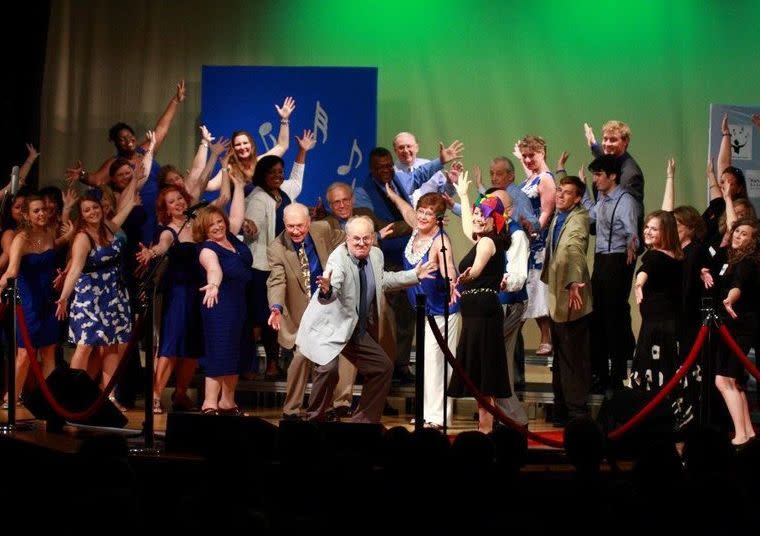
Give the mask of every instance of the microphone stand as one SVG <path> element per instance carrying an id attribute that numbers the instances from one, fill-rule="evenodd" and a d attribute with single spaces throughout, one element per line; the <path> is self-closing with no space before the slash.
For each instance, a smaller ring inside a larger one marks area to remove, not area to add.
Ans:
<path id="1" fill-rule="evenodd" d="M 16 431 L 29 429 L 29 426 L 25 424 L 21 425 L 16 421 L 16 404 L 18 396 L 15 389 L 16 379 L 15 369 L 16 367 L 16 358 L 18 350 L 17 331 L 17 305 L 21 303 L 20 296 L 18 295 L 17 278 L 8 277 L 6 290 L 3 295 L 3 299 L 10 309 L 9 313 L 12 315 L 12 339 L 6 361 L 7 367 L 7 372 L 8 418 L 6 423 L 0 424 L 0 435 L 4 435 L 11 434 Z"/>
<path id="2" fill-rule="evenodd" d="M 145 353 L 145 366 L 144 397 L 145 401 L 143 429 L 142 434 L 144 438 L 144 446 L 129 449 L 130 454 L 152 456 L 160 454 L 160 450 L 155 447 L 154 427 L 153 398 L 154 364 L 155 360 L 153 346 L 153 323 L 152 319 L 144 324 L 149 327 L 150 334 L 148 348 Z M 173 235 L 167 251 L 156 257 L 150 269 L 143 278 L 139 286 L 139 293 L 141 304 L 141 314 L 147 315 L 149 311 L 153 313 L 153 304 L 155 293 L 155 286 L 152 281 L 158 269 L 163 262 L 175 241 Z M 185 211 L 185 219 L 177 233 L 177 238 L 190 221 L 196 217 L 195 211 Z"/>
<path id="3" fill-rule="evenodd" d="M 449 324 L 449 317 L 450 313 L 449 304 L 451 293 L 451 281 L 449 275 L 446 253 L 447 249 L 445 245 L 443 225 L 444 227 L 444 217 L 441 215 L 437 217 L 437 222 L 439 229 L 439 236 L 441 240 L 441 252 L 443 257 L 444 287 L 446 293 L 446 297 L 444 301 L 444 340 L 448 346 Z M 445 358 L 443 360 L 443 376 L 444 380 L 443 385 L 443 424 L 442 428 L 445 436 L 447 433 L 447 407 L 448 371 L 447 362 Z"/>

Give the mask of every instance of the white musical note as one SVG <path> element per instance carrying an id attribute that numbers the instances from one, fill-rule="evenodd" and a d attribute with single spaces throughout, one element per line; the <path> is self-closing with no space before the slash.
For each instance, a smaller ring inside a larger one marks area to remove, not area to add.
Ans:
<path id="1" fill-rule="evenodd" d="M 338 166 L 337 171 L 338 175 L 345 176 L 351 171 L 352 167 L 353 159 L 355 154 L 357 155 L 358 159 L 357 163 L 353 166 L 353 170 L 354 169 L 358 168 L 361 163 L 363 158 L 362 153 L 358 146 L 356 137 L 355 140 L 354 138 L 352 146 L 348 164 Z"/>
<path id="2" fill-rule="evenodd" d="M 314 126 L 313 131 L 317 134 L 320 130 L 323 135 L 323 139 L 322 144 L 326 143 L 328 136 L 328 124 L 329 118 L 327 113 L 321 106 L 319 101 L 317 101 L 316 105 L 314 121 Z"/>
<path id="3" fill-rule="evenodd" d="M 263 143 L 265 150 L 264 152 L 270 150 L 276 143 L 275 137 L 271 134 L 273 126 L 271 122 L 263 122 L 259 127 L 258 131 Z M 271 146 L 267 141 L 266 136 L 270 136 L 269 137 L 271 141 Z"/>

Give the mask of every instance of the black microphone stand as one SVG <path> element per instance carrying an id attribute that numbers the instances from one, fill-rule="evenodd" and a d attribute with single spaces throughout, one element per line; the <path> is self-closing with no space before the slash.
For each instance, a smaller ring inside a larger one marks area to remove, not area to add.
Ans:
<path id="1" fill-rule="evenodd" d="M 444 286 L 446 297 L 444 301 L 444 340 L 448 345 L 449 325 L 449 317 L 450 313 L 449 304 L 451 293 L 451 282 L 448 269 L 445 241 L 444 238 L 444 218 L 442 214 L 437 217 L 437 222 L 439 229 L 439 236 L 441 240 L 441 251 L 443 258 Z M 448 385 L 448 368 L 446 359 L 444 357 L 443 362 L 443 422 L 443 434 L 447 435 L 447 403 L 448 399 L 447 395 Z"/>
<path id="2" fill-rule="evenodd" d="M 146 319 L 145 325 L 150 333 L 148 340 L 148 346 L 145 353 L 145 368 L 144 395 L 145 403 L 143 428 L 142 433 L 144 440 L 144 446 L 130 448 L 129 454 L 153 456 L 160 454 L 160 450 L 155 447 L 153 402 L 154 365 L 155 361 L 153 346 L 153 324 L 152 319 Z M 156 257 L 150 269 L 141 280 L 139 287 L 140 304 L 141 308 L 140 314 L 146 315 L 154 311 L 153 304 L 155 293 L 155 286 L 153 279 L 175 241 L 173 235 L 167 251 Z M 195 211 L 186 211 L 184 221 L 177 233 L 177 238 L 190 221 L 196 217 Z"/>

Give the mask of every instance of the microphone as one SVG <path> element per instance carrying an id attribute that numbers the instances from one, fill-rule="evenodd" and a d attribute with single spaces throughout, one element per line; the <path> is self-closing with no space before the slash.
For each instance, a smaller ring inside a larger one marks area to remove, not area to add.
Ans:
<path id="1" fill-rule="evenodd" d="M 209 205 L 210 201 L 206 200 L 202 200 L 186 209 L 183 213 L 184 216 L 190 218 L 195 218 L 196 214 L 195 213 L 199 210 Z"/>
<path id="2" fill-rule="evenodd" d="M 12 196 L 15 196 L 18 191 L 19 187 L 19 166 L 13 166 L 11 174 L 10 185 L 10 192 Z"/>

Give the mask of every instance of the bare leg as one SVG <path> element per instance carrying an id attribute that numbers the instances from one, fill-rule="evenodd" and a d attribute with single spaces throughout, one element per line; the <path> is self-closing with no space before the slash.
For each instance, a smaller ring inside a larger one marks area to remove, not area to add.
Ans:
<path id="1" fill-rule="evenodd" d="M 19 398 L 22 392 L 28 372 L 30 362 L 29 355 L 25 348 L 18 348 L 16 358 L 15 368 L 16 372 L 16 397 Z"/>
<path id="2" fill-rule="evenodd" d="M 95 375 L 91 374 L 89 366 L 89 358 L 93 348 L 91 345 L 78 344 L 76 347 L 70 362 L 70 368 L 83 370 L 87 371 L 91 378 L 95 379 Z"/>
<path id="3" fill-rule="evenodd" d="M 746 428 L 745 415 L 748 411 L 746 403 L 746 398 L 742 400 L 742 394 L 738 389 L 734 378 L 717 375 L 715 381 L 716 386 L 723 397 L 732 420 L 735 430 L 735 436 L 731 443 L 736 445 L 745 443 L 750 437 Z"/>
<path id="4" fill-rule="evenodd" d="M 238 375 L 234 374 L 221 377 L 221 397 L 219 401 L 219 409 L 231 409 L 236 407 L 235 398 L 235 391 L 238 380 Z"/>
<path id="5" fill-rule="evenodd" d="M 126 344 L 117 344 L 104 347 L 103 349 L 102 378 L 102 385 L 104 389 L 109 384 L 115 373 L 121 360 Z"/>
<path id="6" fill-rule="evenodd" d="M 750 415 L 748 400 L 746 395 L 746 391 L 741 388 L 740 393 L 743 403 L 742 402 L 743 407 L 744 423 L 746 434 L 749 440 L 750 439 L 756 436 L 754 429 L 751 419 L 751 413 Z"/>
<path id="7" fill-rule="evenodd" d="M 56 366 L 55 359 L 55 345 L 51 345 L 41 348 L 39 351 L 42 363 L 42 372 L 44 377 L 46 378 L 52 373 Z"/>
<path id="8" fill-rule="evenodd" d="M 478 404 L 478 417 L 479 415 L 478 431 L 486 434 L 490 433 L 493 429 L 493 417 L 485 408 Z M 495 399 L 491 397 L 487 398 L 491 404 L 495 406 Z"/>
<path id="9" fill-rule="evenodd" d="M 197 367 L 197 359 L 189 358 L 178 358 L 175 375 L 176 384 L 175 397 L 180 397 L 187 396 L 187 391 L 191 383 Z"/>
<path id="10" fill-rule="evenodd" d="M 154 400 L 161 400 L 161 395 L 167 384 L 172 372 L 175 367 L 177 362 L 177 358 L 173 357 L 160 356 L 157 361 L 153 387 L 153 396 Z"/>
<path id="11" fill-rule="evenodd" d="M 205 377 L 205 394 L 204 401 L 202 405 L 202 410 L 211 409 L 217 409 L 221 390 L 221 377 Z"/>
<path id="12" fill-rule="evenodd" d="M 545 317 L 535 318 L 538 327 L 540 331 L 540 344 L 551 344 L 550 321 L 549 317 L 543 316 Z"/>

